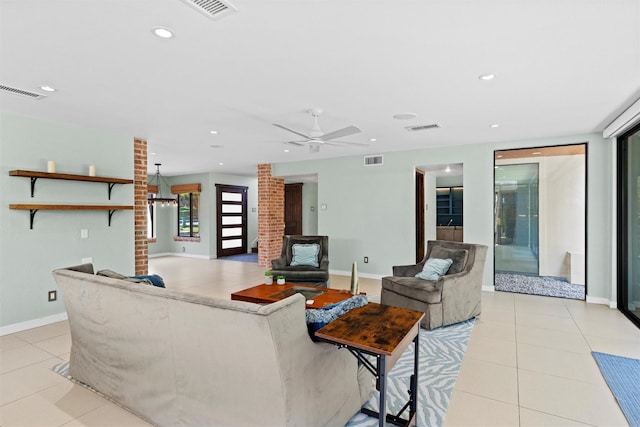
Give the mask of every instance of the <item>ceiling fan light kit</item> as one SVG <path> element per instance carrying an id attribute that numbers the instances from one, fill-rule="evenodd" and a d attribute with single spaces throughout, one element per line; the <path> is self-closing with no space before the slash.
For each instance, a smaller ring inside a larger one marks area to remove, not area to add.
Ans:
<path id="1" fill-rule="evenodd" d="M 342 141 L 338 141 L 337 138 L 347 137 L 361 132 L 361 130 L 355 126 L 349 126 L 327 133 L 323 133 L 318 122 L 318 118 L 324 111 L 320 108 L 311 108 L 307 111 L 314 119 L 314 123 L 308 134 L 295 130 L 283 125 L 274 123 L 273 125 L 279 128 L 288 131 L 305 139 L 294 141 L 286 141 L 285 143 L 299 147 L 304 146 L 309 146 L 309 151 L 313 153 L 319 152 L 320 146 L 325 144 L 328 145 L 340 146 L 342 144 L 349 145 L 366 146 L 369 144 L 356 142 Z"/>

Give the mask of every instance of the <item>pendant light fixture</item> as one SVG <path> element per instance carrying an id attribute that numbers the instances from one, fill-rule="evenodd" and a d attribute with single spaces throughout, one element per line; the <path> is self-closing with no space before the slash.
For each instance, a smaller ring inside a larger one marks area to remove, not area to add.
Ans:
<path id="1" fill-rule="evenodd" d="M 167 187 L 168 187 L 167 183 L 161 175 L 160 170 L 161 163 L 155 163 L 157 170 L 155 176 L 150 179 L 147 185 L 155 185 L 157 188 L 157 196 L 153 197 L 151 193 L 148 193 L 148 204 L 151 205 L 161 204 L 163 206 L 167 205 L 172 206 L 177 206 L 178 204 L 177 199 L 168 197 L 163 197 L 162 190 L 162 182 Z"/>

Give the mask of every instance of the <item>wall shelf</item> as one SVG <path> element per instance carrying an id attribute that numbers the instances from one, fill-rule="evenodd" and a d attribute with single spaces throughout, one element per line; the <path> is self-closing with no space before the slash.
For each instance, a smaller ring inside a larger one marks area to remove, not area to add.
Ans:
<path id="1" fill-rule="evenodd" d="M 108 211 L 108 224 L 110 227 L 112 217 L 116 210 L 132 210 L 134 206 L 120 205 L 67 205 L 45 204 L 10 204 L 8 209 L 17 210 L 30 210 L 30 229 L 33 229 L 33 223 L 35 215 L 39 210 L 104 210 Z"/>
<path id="2" fill-rule="evenodd" d="M 11 170 L 8 175 L 12 176 L 27 177 L 31 179 L 31 197 L 34 197 L 35 184 L 38 178 L 78 181 L 93 182 L 108 183 L 108 197 L 110 201 L 112 188 L 117 184 L 133 184 L 133 180 L 116 178 L 70 174 L 54 173 L 36 171 L 20 170 Z"/>

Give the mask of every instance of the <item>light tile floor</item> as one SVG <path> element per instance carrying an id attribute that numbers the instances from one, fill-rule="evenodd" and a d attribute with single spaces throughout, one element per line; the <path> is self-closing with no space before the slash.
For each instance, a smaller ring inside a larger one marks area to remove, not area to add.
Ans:
<path id="1" fill-rule="evenodd" d="M 592 350 L 640 359 L 640 331 L 616 310 L 579 301 L 516 294 L 484 292 L 483 297 L 483 313 L 476 322 L 454 390 L 445 421 L 445 426 L 624 426 L 628 425 L 590 354 Z M 53 324 L 0 337 L 0 427 L 23 426 L 45 427 L 54 426 L 149 426 L 146 422 L 82 387 L 69 382 L 51 371 L 52 365 L 68 359 L 71 341 L 67 321 Z M 150 272 L 163 276 L 169 288 L 228 299 L 230 293 L 261 281 L 264 269 L 252 263 L 172 257 L 150 259 Z M 380 295 L 380 280 L 360 278 L 360 289 L 370 295 Z M 343 276 L 331 276 L 331 287 L 349 289 L 350 278 Z"/>

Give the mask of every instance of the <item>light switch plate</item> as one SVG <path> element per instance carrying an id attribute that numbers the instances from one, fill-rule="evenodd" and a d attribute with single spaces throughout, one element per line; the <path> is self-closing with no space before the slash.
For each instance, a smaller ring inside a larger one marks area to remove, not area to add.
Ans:
<path id="1" fill-rule="evenodd" d="M 81 234 L 80 232 L 81 236 L 80 235 L 81 239 L 85 239 L 88 238 L 88 229 L 81 229 Z"/>

